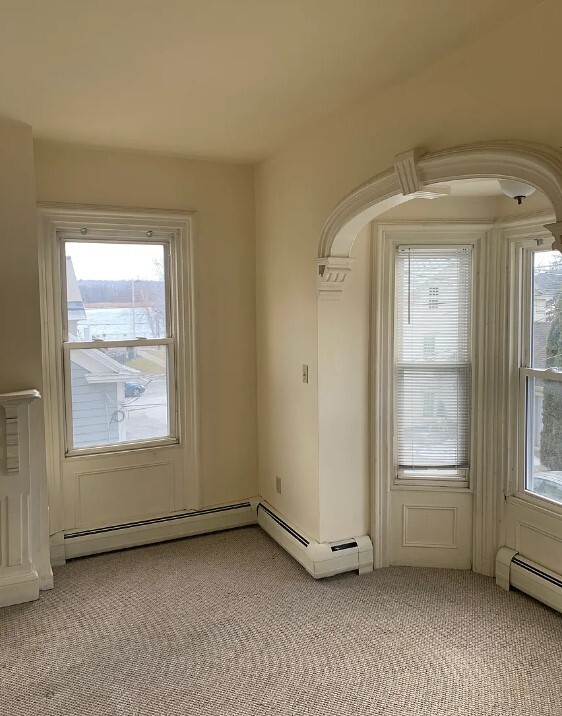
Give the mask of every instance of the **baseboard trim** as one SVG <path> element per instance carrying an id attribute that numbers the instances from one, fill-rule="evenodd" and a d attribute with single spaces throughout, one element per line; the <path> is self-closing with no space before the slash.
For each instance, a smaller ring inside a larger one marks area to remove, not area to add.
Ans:
<path id="1" fill-rule="evenodd" d="M 237 503 L 213 507 L 141 521 L 130 522 L 119 525 L 113 525 L 97 529 L 68 531 L 64 535 L 61 543 L 60 533 L 51 539 L 51 560 L 53 565 L 60 565 L 73 558 L 187 537 L 256 524 L 256 513 L 257 497 Z"/>
<path id="2" fill-rule="evenodd" d="M 257 517 L 258 525 L 266 532 L 315 578 L 319 579 L 350 571 L 357 571 L 361 574 L 373 571 L 373 549 L 371 539 L 366 535 L 346 539 L 331 543 L 320 543 L 304 535 L 291 525 L 267 503 L 261 501 L 257 506 Z"/>
<path id="3" fill-rule="evenodd" d="M 40 589 L 39 576 L 35 571 L 11 574 L 0 577 L 0 607 L 4 607 L 31 601 L 38 599 Z"/>

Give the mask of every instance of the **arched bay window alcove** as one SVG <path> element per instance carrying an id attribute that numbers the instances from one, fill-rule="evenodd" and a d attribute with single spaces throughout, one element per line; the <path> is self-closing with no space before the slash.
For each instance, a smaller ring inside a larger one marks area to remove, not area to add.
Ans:
<path id="1" fill-rule="evenodd" d="M 545 235 L 553 237 L 552 247 L 562 251 L 562 154 L 554 148 L 523 142 L 498 141 L 459 147 L 430 154 L 416 148 L 397 156 L 393 167 L 358 187 L 340 201 L 323 226 L 318 249 L 318 382 L 320 542 L 369 533 L 373 542 L 375 567 L 389 564 L 387 548 L 388 484 L 378 456 L 382 440 L 388 440 L 388 433 L 381 430 L 385 420 L 382 396 L 388 389 L 387 378 L 377 370 L 378 356 L 372 353 L 381 326 L 376 307 L 365 336 L 358 337 L 350 319 L 353 303 L 346 295 L 354 292 L 353 257 L 355 240 L 368 223 L 390 209 L 413 199 L 429 199 L 445 195 L 447 191 L 438 185 L 462 179 L 511 179 L 523 182 L 542 192 L 550 200 L 552 220 L 545 222 Z M 487 461 L 470 487 L 473 498 L 473 543 L 472 566 L 475 571 L 492 574 L 497 548 L 509 542 L 500 505 L 506 487 L 498 476 L 505 461 L 496 448 L 502 440 L 502 421 L 491 408 L 481 419 L 487 429 L 479 449 L 482 461 Z M 501 354 L 501 342 L 508 339 L 502 332 L 502 302 L 490 301 L 489 314 L 481 320 L 499 329 L 489 338 Z M 499 374 L 489 372 L 479 378 L 484 392 L 493 385 Z M 497 272 L 502 271 L 501 256 L 480 258 L 485 262 L 496 261 Z M 352 355 L 351 347 L 364 344 L 363 356 Z M 374 262 L 372 281 L 384 281 Z M 494 295 L 493 277 L 490 272 L 488 279 L 488 296 Z M 392 352 L 392 345 L 382 349 Z"/>

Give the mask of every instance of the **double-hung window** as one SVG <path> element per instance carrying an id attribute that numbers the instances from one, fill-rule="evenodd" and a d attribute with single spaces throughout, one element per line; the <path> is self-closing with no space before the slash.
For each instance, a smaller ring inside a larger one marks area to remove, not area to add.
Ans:
<path id="1" fill-rule="evenodd" d="M 398 246 L 396 252 L 396 311 L 395 334 L 396 378 L 396 459 L 398 478 L 433 478 L 467 479 L 470 453 L 471 337 L 472 246 L 434 246 L 418 245 L 413 246 Z"/>
<path id="2" fill-rule="evenodd" d="M 521 428 L 523 435 L 523 447 L 522 456 L 524 488 L 527 492 L 562 504 L 562 257 L 558 251 L 533 250 L 525 252 L 523 263 L 524 280 L 522 322 L 522 361 L 520 370 Z"/>
<path id="3" fill-rule="evenodd" d="M 139 236 L 126 232 L 120 235 L 67 232 L 60 236 L 62 289 L 62 339 L 65 392 L 66 454 L 111 450 L 152 443 L 173 442 L 176 438 L 174 349 L 175 343 L 171 272 L 172 246 L 170 234 Z"/>

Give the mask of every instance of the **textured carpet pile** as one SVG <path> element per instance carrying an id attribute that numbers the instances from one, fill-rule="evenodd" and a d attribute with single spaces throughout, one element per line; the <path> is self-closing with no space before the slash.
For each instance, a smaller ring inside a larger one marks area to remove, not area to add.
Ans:
<path id="1" fill-rule="evenodd" d="M 0 715 L 5 716 L 201 716 L 243 715 L 434 716 L 562 716 L 562 616 L 520 593 L 504 593 L 489 579 L 470 572 L 432 569 L 390 568 L 360 577 L 351 573 L 317 583 L 258 528 L 249 528 L 78 560 L 55 570 L 56 589 L 43 595 L 38 602 L 0 610 Z"/>

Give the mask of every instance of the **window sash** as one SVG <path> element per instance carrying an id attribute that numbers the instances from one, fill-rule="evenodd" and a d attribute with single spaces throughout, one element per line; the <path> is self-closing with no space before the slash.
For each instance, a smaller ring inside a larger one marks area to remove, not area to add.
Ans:
<path id="1" fill-rule="evenodd" d="M 174 329 L 177 318 L 175 314 L 172 295 L 175 290 L 172 267 L 174 234 L 155 235 L 149 238 L 141 235 L 136 231 L 106 231 L 100 230 L 85 237 L 76 232 L 61 232 L 57 233 L 60 262 L 60 292 L 62 347 L 62 372 L 64 396 L 64 422 L 65 456 L 70 457 L 84 455 L 126 451 L 132 449 L 174 444 L 179 443 L 177 412 L 176 358 L 177 341 Z M 74 341 L 69 341 L 68 318 L 68 295 L 66 271 L 66 242 L 70 243 L 133 244 L 149 244 L 163 246 L 164 289 L 166 318 L 165 323 L 166 336 L 161 338 L 151 338 L 137 337 L 133 339 Z M 71 351 L 110 348 L 145 347 L 166 345 L 167 353 L 167 398 L 169 435 L 161 438 L 141 439 L 97 446 L 74 447 L 71 377 Z"/>
<path id="2" fill-rule="evenodd" d="M 178 443 L 175 371 L 175 345 L 173 339 L 161 339 L 163 340 L 137 341 L 74 343 L 64 343 L 63 348 L 63 379 L 65 398 L 65 452 L 66 456 L 74 456 L 128 450 L 138 447 L 146 447 Z M 115 348 L 124 347 L 146 347 L 150 345 L 155 346 L 166 346 L 167 352 L 166 378 L 167 384 L 167 412 L 169 435 L 158 438 L 139 439 L 101 445 L 97 446 L 75 447 L 73 434 L 74 424 L 72 404 L 72 388 L 71 351 L 79 349 L 91 350 L 107 347 Z"/>
<path id="3" fill-rule="evenodd" d="M 87 237 L 73 234 L 59 234 L 60 252 L 61 294 L 61 306 L 63 343 L 69 343 L 66 262 L 66 243 L 98 244 L 119 244 L 124 245 L 137 244 L 163 246 L 164 250 L 163 255 L 164 281 L 165 309 L 166 318 L 165 325 L 166 334 L 163 338 L 171 338 L 174 334 L 174 323 L 172 295 L 174 288 L 172 280 L 172 247 L 170 235 L 148 239 L 133 233 L 127 239 L 121 238 L 112 239 L 111 235 L 101 236 L 97 233 Z M 118 341 L 103 341 L 115 345 L 122 344 Z M 142 336 L 132 340 L 145 340 Z"/>
<path id="4" fill-rule="evenodd" d="M 539 247 L 534 238 L 531 243 L 518 247 L 516 257 L 519 279 L 520 300 L 518 313 L 519 333 L 520 340 L 518 344 L 519 363 L 518 376 L 518 389 L 517 404 L 518 408 L 517 429 L 518 454 L 517 461 L 517 479 L 514 494 L 531 503 L 559 510 L 562 506 L 560 501 L 541 494 L 532 488 L 533 479 L 537 477 L 534 467 L 537 420 L 534 389 L 536 380 L 562 382 L 562 369 L 532 367 L 536 360 L 535 351 L 535 258 L 538 254 L 553 251 L 549 244 Z"/>

